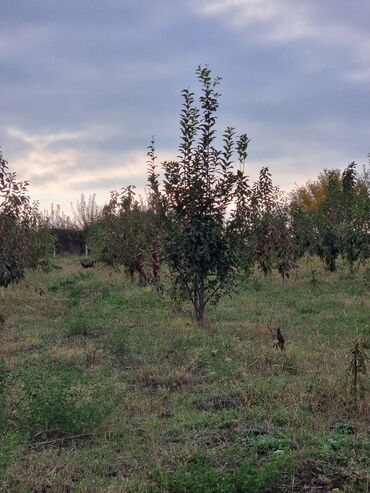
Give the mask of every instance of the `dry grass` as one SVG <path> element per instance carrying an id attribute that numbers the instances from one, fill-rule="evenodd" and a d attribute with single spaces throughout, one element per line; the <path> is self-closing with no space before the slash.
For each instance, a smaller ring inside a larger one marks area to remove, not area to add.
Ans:
<path id="1" fill-rule="evenodd" d="M 358 335 L 369 335 L 369 289 L 363 269 L 350 277 L 344 270 L 330 276 L 316 265 L 319 286 L 313 290 L 310 284 L 310 267 L 301 266 L 289 282 L 283 285 L 277 277 L 264 281 L 256 272 L 240 293 L 210 309 L 205 327 L 199 328 L 191 318 L 190 307 L 184 305 L 182 313 L 172 314 L 170 302 L 159 299 L 150 288 L 142 288 L 125 280 L 122 273 L 99 266 L 83 273 L 77 258 L 61 259 L 62 270 L 47 274 L 30 272 L 24 282 L 7 290 L 0 306 L 6 322 L 0 332 L 0 380 L 3 384 L 0 445 L 0 478 L 3 492 L 133 491 L 329 491 L 337 487 L 342 491 L 367 491 L 368 415 L 366 380 L 362 382 L 363 391 L 358 403 L 354 406 L 348 375 L 351 348 Z M 285 352 L 276 348 L 270 329 L 281 328 L 286 340 Z M 232 490 L 240 479 L 241 470 L 260 480 Z"/>

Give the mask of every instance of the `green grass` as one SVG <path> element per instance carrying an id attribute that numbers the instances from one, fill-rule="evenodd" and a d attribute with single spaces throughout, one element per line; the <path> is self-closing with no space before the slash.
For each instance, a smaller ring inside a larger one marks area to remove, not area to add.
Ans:
<path id="1" fill-rule="evenodd" d="M 24 282 L 6 290 L 0 304 L 5 323 L 0 330 L 0 490 L 6 492 L 76 491 L 81 492 L 274 492 L 330 491 L 337 487 L 342 492 L 368 492 L 369 457 L 367 383 L 363 378 L 356 406 L 353 401 L 348 373 L 352 349 L 357 338 L 370 334 L 370 298 L 369 267 L 350 275 L 343 266 L 335 275 L 325 272 L 317 261 L 304 260 L 288 282 L 284 283 L 276 276 L 265 280 L 255 271 L 239 293 L 209 308 L 204 328 L 196 326 L 190 306 L 184 303 L 182 313 L 172 313 L 170 300 L 159 298 L 151 288 L 131 284 L 124 275 L 99 265 L 88 271 L 83 269 L 78 258 L 60 259 L 61 269 L 47 273 L 30 272 Z M 283 353 L 275 347 L 270 329 L 281 328 L 286 340 L 286 349 Z M 316 281 L 312 283 L 311 268 L 316 269 Z"/>

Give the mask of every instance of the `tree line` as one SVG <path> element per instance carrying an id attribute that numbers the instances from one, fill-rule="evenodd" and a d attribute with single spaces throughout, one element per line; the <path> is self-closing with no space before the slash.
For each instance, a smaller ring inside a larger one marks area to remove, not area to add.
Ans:
<path id="1" fill-rule="evenodd" d="M 219 143 L 216 131 L 220 78 L 214 78 L 208 67 L 199 67 L 196 74 L 201 87 L 199 97 L 189 89 L 182 90 L 183 103 L 180 115 L 180 141 L 178 159 L 158 164 L 154 140 L 148 145 L 148 192 L 144 200 L 135 193 L 135 187 L 131 185 L 112 192 L 108 203 L 101 208 L 97 208 L 94 195 L 87 200 L 82 196 L 74 211 L 74 221 L 61 217 L 60 211 L 41 217 L 37 205 L 31 205 L 26 192 L 29 183 L 19 183 L 8 170 L 6 161 L 1 156 L 0 167 L 0 248 L 0 283 L 4 286 L 21 278 L 26 267 L 34 267 L 41 258 L 47 258 L 56 236 L 56 231 L 78 230 L 89 246 L 93 258 L 115 267 L 123 266 L 126 273 L 143 284 L 151 284 L 163 295 L 164 287 L 170 285 L 170 294 L 174 301 L 188 300 L 192 303 L 197 321 L 202 323 L 206 306 L 217 301 L 222 295 L 238 287 L 256 264 L 266 277 L 277 269 L 283 281 L 287 280 L 301 257 L 307 254 L 319 256 L 329 271 L 335 271 L 340 256 L 351 271 L 361 262 L 366 262 L 370 254 L 370 170 L 358 171 L 355 163 L 349 164 L 344 171 L 324 170 L 316 180 L 299 187 L 286 197 L 273 183 L 268 167 L 261 168 L 257 181 L 250 181 L 245 171 L 249 141 L 247 134 L 237 134 L 233 127 L 226 128 Z M 17 247 L 19 237 L 24 238 L 21 249 Z"/>

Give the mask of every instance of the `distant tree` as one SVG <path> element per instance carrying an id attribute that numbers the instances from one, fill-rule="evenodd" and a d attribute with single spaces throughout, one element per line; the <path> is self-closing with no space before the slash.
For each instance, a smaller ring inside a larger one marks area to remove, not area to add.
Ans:
<path id="1" fill-rule="evenodd" d="M 370 224 L 370 193 L 364 180 L 359 179 L 355 163 L 351 163 L 344 171 L 342 175 L 342 210 L 343 215 L 340 229 L 341 243 L 341 252 L 352 272 L 355 262 L 362 258 L 367 258 L 369 254 Z"/>
<path id="2" fill-rule="evenodd" d="M 98 217 L 100 209 L 96 202 L 96 194 L 89 195 L 87 199 L 82 192 L 79 200 L 77 200 L 75 205 L 71 204 L 74 220 L 78 227 L 83 231 L 87 231 L 88 227 L 96 221 Z"/>
<path id="3" fill-rule="evenodd" d="M 356 170 L 356 163 L 350 163 L 342 173 L 338 170 L 325 170 L 319 175 L 317 180 L 298 188 L 292 193 L 290 205 L 293 229 L 295 233 L 297 245 L 300 252 L 307 251 L 318 254 L 330 272 L 335 270 L 337 258 L 341 255 L 352 270 L 355 262 L 368 256 L 369 248 L 370 206 L 370 192 L 367 180 L 367 174 L 366 170 L 359 176 Z"/>
<path id="4" fill-rule="evenodd" d="M 49 211 L 44 209 L 43 215 L 43 219 L 50 232 L 55 238 L 55 248 L 54 250 L 55 254 L 74 254 L 79 255 L 85 252 L 85 240 L 86 232 L 82 231 L 80 226 L 73 217 L 72 218 L 64 212 L 59 204 L 55 205 L 52 203 Z"/>
<path id="5" fill-rule="evenodd" d="M 289 213 L 289 209 L 285 204 L 276 209 L 274 216 L 274 239 L 275 261 L 274 266 L 284 281 L 289 278 L 292 270 L 298 268 L 299 251 L 298 251 L 291 225 L 291 221 Z"/>
<path id="6" fill-rule="evenodd" d="M 289 278 L 291 270 L 297 267 L 296 261 L 298 256 L 297 249 L 291 229 L 289 211 L 279 187 L 274 186 L 272 180 L 269 170 L 266 167 L 261 169 L 259 179 L 255 184 L 253 188 L 253 206 L 251 215 L 252 235 L 255 247 L 255 258 L 258 266 L 265 276 L 270 275 L 273 269 L 276 269 L 284 280 Z"/>
<path id="7" fill-rule="evenodd" d="M 339 227 L 341 219 L 341 182 L 335 170 L 328 171 L 328 185 L 323 205 L 322 214 L 318 218 L 318 226 L 320 233 L 318 247 L 318 254 L 325 263 L 328 269 L 332 272 L 336 270 L 336 260 L 340 252 L 340 238 Z"/>
<path id="8" fill-rule="evenodd" d="M 42 215 L 44 220 L 49 226 L 50 228 L 61 229 L 77 229 L 78 226 L 75 220 L 74 220 L 62 210 L 60 204 L 56 204 L 52 203 L 50 207 L 50 211 L 48 210 L 44 210 Z"/>
<path id="9" fill-rule="evenodd" d="M 274 267 L 275 248 L 274 227 L 274 215 L 277 199 L 278 201 L 279 190 L 273 184 L 269 170 L 266 167 L 261 169 L 258 182 L 256 182 L 253 188 L 253 194 L 255 207 L 253 209 L 253 213 L 251 217 L 252 223 L 253 237 L 255 241 L 255 253 L 257 264 L 260 269 L 263 273 L 265 277 L 271 273 Z"/>
<path id="10" fill-rule="evenodd" d="M 180 119 L 180 137 L 179 156 L 177 161 L 163 162 L 164 178 L 163 186 L 160 190 L 154 165 L 150 168 L 149 179 L 150 188 L 159 205 L 163 222 L 163 252 L 169 268 L 177 283 L 181 295 L 193 304 L 196 318 L 199 323 L 203 322 L 205 308 L 208 303 L 217 301 L 221 295 L 232 288 L 241 269 L 246 269 L 251 260 L 246 254 L 247 250 L 245 231 L 251 192 L 244 170 L 244 166 L 249 140 L 245 133 L 236 139 L 234 128 L 228 127 L 223 135 L 223 146 L 220 150 L 215 147 L 216 133 L 216 114 L 219 104 L 219 94 L 217 90 L 220 78 L 212 78 L 211 71 L 206 67 L 198 67 L 197 75 L 202 88 L 199 108 L 194 103 L 194 93 L 188 89 L 182 90 L 183 104 Z M 239 162 L 239 169 L 235 170 L 233 160 L 235 151 Z"/>

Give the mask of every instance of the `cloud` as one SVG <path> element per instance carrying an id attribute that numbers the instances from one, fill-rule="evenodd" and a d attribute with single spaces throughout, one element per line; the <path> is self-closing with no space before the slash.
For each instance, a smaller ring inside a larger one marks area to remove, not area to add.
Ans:
<path id="1" fill-rule="evenodd" d="M 35 147 L 40 148 L 46 147 L 51 144 L 62 143 L 67 143 L 71 141 L 77 141 L 82 139 L 86 139 L 86 137 L 93 138 L 97 139 L 97 135 L 94 135 L 94 130 L 75 132 L 61 132 L 44 135 L 40 134 L 30 134 L 19 129 L 10 127 L 7 131 L 8 135 L 12 138 L 18 139 L 22 141 Z"/>
<path id="2" fill-rule="evenodd" d="M 353 14 L 353 6 L 342 0 L 328 0 L 324 3 L 320 0 L 312 0 L 308 2 L 298 2 L 294 0 L 201 0 L 193 4 L 196 10 L 204 15 L 220 17 L 224 22 L 228 22 L 241 29 L 252 27 L 258 28 L 252 31 L 253 35 L 257 35 L 257 40 L 266 42 L 287 41 L 291 42 L 301 39 L 319 39 L 323 44 L 327 40 L 332 41 L 343 33 L 351 34 L 358 42 L 360 34 L 363 41 L 367 28 L 366 23 L 361 26 L 353 20 L 359 21 Z M 356 3 L 366 11 L 370 11 L 364 0 L 360 0 Z M 343 15 L 343 10 L 348 10 L 348 16 Z M 360 10 L 358 15 L 362 15 Z M 366 46 L 370 46 L 367 41 Z M 248 30 L 244 32 L 248 34 Z"/>
<path id="3" fill-rule="evenodd" d="M 210 15 L 221 16 L 227 19 L 236 27 L 242 28 L 256 24 L 267 27 L 260 39 L 272 41 L 281 40 L 292 40 L 301 38 L 310 37 L 314 34 L 315 30 L 314 26 L 308 21 L 308 3 L 299 2 L 292 2 L 288 0 L 204 0 L 199 3 L 202 12 L 206 15 Z"/>
<path id="4" fill-rule="evenodd" d="M 357 69 L 356 69 L 348 74 L 347 77 L 349 81 L 354 82 L 359 84 L 363 84 L 367 86 L 367 88 L 369 87 L 370 79 L 370 66 L 369 68 Z"/>
<path id="5" fill-rule="evenodd" d="M 229 124 L 251 136 L 250 157 L 251 174 L 256 173 L 262 164 L 271 165 L 275 181 L 288 189 L 294 181 L 310 178 L 323 166 L 343 166 L 354 159 L 359 161 L 369 153 L 370 75 L 370 39 L 368 35 L 369 0 L 309 0 L 189 0 L 124 2 L 117 0 L 81 0 L 18 2 L 3 0 L 0 25 L 0 145 L 11 166 L 22 179 L 31 178 L 31 194 L 46 206 L 52 201 L 68 205 L 81 190 L 88 194 L 97 191 L 100 203 L 106 200 L 111 189 L 133 183 L 142 188 L 145 184 L 145 150 L 152 134 L 157 135 L 158 154 L 162 160 L 177 154 L 179 113 L 182 87 L 199 88 L 193 71 L 198 65 L 208 63 L 214 73 L 223 76 L 219 117 L 220 131 Z"/>
<path id="6" fill-rule="evenodd" d="M 203 16 L 214 18 L 225 24 L 229 24 L 232 29 L 237 29 L 241 37 L 249 42 L 276 48 L 279 44 L 290 45 L 297 55 L 297 61 L 305 66 L 307 70 L 324 70 L 335 63 L 342 74 L 342 78 L 350 82 L 367 81 L 370 68 L 370 39 L 368 33 L 368 22 L 364 21 L 370 17 L 370 4 L 365 0 L 359 0 L 350 3 L 344 0 L 312 0 L 308 2 L 299 2 L 295 0 L 202 0 L 193 4 L 196 11 Z"/>
<path id="7" fill-rule="evenodd" d="M 11 162 L 11 168 L 16 169 L 19 178 L 30 180 L 32 198 L 42 197 L 42 206 L 47 208 L 51 202 L 65 204 L 71 202 L 80 193 L 93 193 L 98 192 L 99 199 L 103 202 L 107 200 L 111 190 L 132 184 L 139 184 L 141 192 L 145 186 L 147 167 L 146 148 L 142 149 L 118 152 L 114 151 L 102 151 L 97 144 L 103 138 L 101 129 L 87 129 L 74 132 L 60 132 L 56 134 L 30 134 L 26 131 L 11 127 L 8 132 L 12 139 L 20 140 L 25 146 L 24 150 Z M 174 154 L 170 151 L 163 151 L 160 159 L 174 159 Z M 82 146 L 81 143 L 87 138 L 95 146 Z M 45 194 L 45 188 L 50 191 Z"/>

